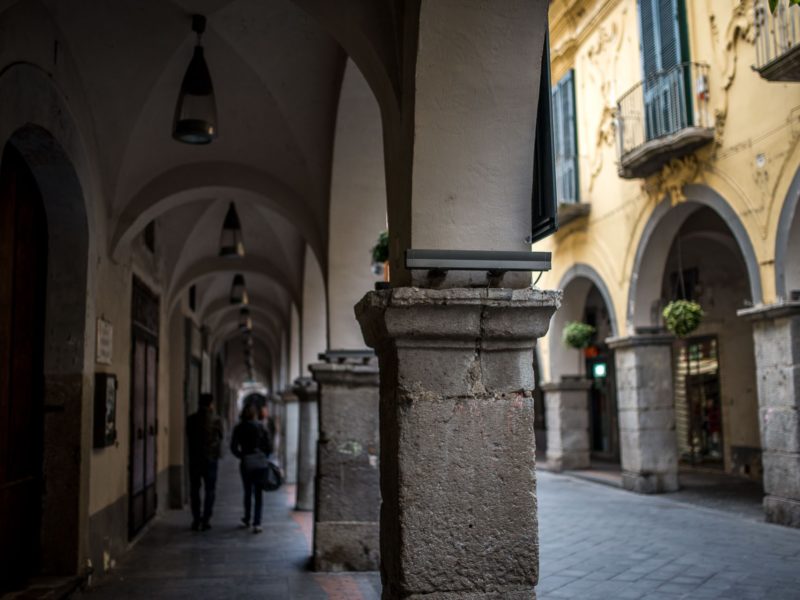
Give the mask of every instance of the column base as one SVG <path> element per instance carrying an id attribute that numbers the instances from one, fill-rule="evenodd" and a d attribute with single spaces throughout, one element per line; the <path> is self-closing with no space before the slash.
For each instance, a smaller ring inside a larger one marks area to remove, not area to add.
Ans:
<path id="1" fill-rule="evenodd" d="M 314 544 L 314 570 L 325 572 L 364 571 L 377 571 L 380 565 L 379 540 L 380 535 L 378 522 L 349 522 L 320 522 L 316 524 Z"/>
<path id="2" fill-rule="evenodd" d="M 642 494 L 653 494 L 673 492 L 679 490 L 678 476 L 676 472 L 658 473 L 642 473 L 622 472 L 622 487 L 627 490 Z"/>
<path id="3" fill-rule="evenodd" d="M 547 469 L 554 472 L 560 472 L 566 470 L 577 470 L 586 469 L 591 466 L 590 452 L 575 452 L 565 453 L 559 456 L 553 456 L 548 452 L 546 462 Z"/>
<path id="4" fill-rule="evenodd" d="M 505 590 L 493 592 L 481 592 L 471 593 L 457 592 L 451 593 L 413 594 L 409 596 L 404 596 L 402 600 L 536 600 L 536 595 L 535 590 L 531 589 L 515 590 Z M 392 600 L 395 596 L 387 596 L 385 591 L 383 596 L 384 600 Z"/>
<path id="5" fill-rule="evenodd" d="M 776 496 L 766 495 L 763 501 L 764 510 L 767 522 L 796 528 L 800 528 L 800 501 Z"/>

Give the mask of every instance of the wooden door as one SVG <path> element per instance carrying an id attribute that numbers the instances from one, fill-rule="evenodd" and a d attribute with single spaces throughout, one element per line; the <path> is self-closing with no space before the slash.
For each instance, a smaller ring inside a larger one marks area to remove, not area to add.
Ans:
<path id="1" fill-rule="evenodd" d="M 47 231 L 45 213 L 41 197 L 34 179 L 23 159 L 11 146 L 7 146 L 3 154 L 0 170 L 0 593 L 22 584 L 38 567 L 42 494 L 43 396 L 43 351 L 47 249 Z"/>
<path id="2" fill-rule="evenodd" d="M 129 497 L 129 536 L 133 538 L 155 514 L 157 503 L 156 488 L 157 460 L 157 435 L 158 327 L 158 298 L 134 277 L 132 305 L 132 343 L 130 429 L 131 441 L 129 468 Z"/>

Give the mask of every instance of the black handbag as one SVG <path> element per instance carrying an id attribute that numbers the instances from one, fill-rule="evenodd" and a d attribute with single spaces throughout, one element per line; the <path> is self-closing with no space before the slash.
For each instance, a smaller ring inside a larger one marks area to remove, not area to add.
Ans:
<path id="1" fill-rule="evenodd" d="M 263 491 L 274 491 L 280 488 L 284 479 L 282 471 L 277 465 L 270 461 L 267 461 L 267 466 L 254 472 L 253 477 L 254 483 L 260 487 Z"/>

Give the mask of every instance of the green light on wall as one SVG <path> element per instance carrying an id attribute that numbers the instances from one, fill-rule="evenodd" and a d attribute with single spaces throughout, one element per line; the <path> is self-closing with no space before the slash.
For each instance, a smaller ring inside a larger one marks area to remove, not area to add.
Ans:
<path id="1" fill-rule="evenodd" d="M 593 376 L 595 379 L 604 378 L 607 376 L 607 367 L 606 363 L 595 363 L 593 366 Z"/>

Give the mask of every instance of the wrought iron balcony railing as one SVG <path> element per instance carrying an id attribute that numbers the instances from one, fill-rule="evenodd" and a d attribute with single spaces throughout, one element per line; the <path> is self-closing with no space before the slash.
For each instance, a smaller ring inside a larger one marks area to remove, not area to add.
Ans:
<path id="1" fill-rule="evenodd" d="M 770 11 L 767 0 L 755 0 L 756 54 L 756 63 L 754 67 L 763 78 L 772 81 L 800 81 L 800 5 L 789 5 L 789 0 L 780 0 L 777 8 L 774 14 Z"/>
<path id="2" fill-rule="evenodd" d="M 708 65 L 688 62 L 654 74 L 636 85 L 619 99 L 617 106 L 617 127 L 620 177 L 635 178 L 645 177 L 656 172 L 672 159 L 689 154 L 712 140 L 714 136 L 714 124 L 709 109 Z"/>

